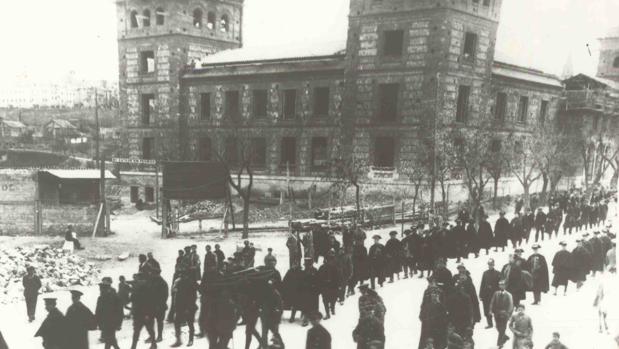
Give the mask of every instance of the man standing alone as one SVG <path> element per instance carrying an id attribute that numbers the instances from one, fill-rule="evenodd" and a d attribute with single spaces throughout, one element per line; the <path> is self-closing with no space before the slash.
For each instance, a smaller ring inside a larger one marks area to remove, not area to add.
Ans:
<path id="1" fill-rule="evenodd" d="M 41 281 L 39 277 L 35 274 L 35 269 L 31 266 L 27 266 L 27 274 L 24 276 L 22 281 L 24 289 L 24 295 L 26 303 L 27 309 L 27 314 L 30 322 L 34 321 L 35 319 L 36 308 L 39 291 L 41 287 Z"/>
<path id="2" fill-rule="evenodd" d="M 510 338 L 505 334 L 508 320 L 511 316 L 513 311 L 513 302 L 511 294 L 505 290 L 506 283 L 503 279 L 499 283 L 500 290 L 496 291 L 491 299 L 490 308 L 490 314 L 494 316 L 498 333 L 497 344 L 499 348 L 502 348 L 506 341 Z"/>
<path id="3" fill-rule="evenodd" d="M 487 329 L 494 327 L 490 309 L 490 305 L 495 292 L 499 290 L 499 286 L 500 274 L 494 267 L 495 263 L 493 259 L 489 259 L 488 264 L 488 269 L 483 274 L 481 283 L 479 296 L 482 301 L 483 305 L 484 313 L 487 320 Z"/>

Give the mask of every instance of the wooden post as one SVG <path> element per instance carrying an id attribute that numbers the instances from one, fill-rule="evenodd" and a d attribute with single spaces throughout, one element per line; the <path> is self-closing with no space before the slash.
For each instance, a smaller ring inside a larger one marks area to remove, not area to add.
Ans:
<path id="1" fill-rule="evenodd" d="M 312 207 L 312 187 L 311 185 L 308 191 L 308 207 L 311 211 Z"/>
<path id="2" fill-rule="evenodd" d="M 396 200 L 394 195 L 392 199 L 393 201 L 393 209 L 392 218 L 393 224 L 395 227 L 396 223 L 396 211 L 395 213 L 396 205 Z"/>
<path id="3" fill-rule="evenodd" d="M 401 203 L 402 208 L 401 221 L 401 233 L 404 234 L 404 229 L 405 211 L 405 202 L 406 201 L 402 200 L 402 205 Z"/>
<path id="4" fill-rule="evenodd" d="M 165 199 L 165 194 L 164 196 L 162 192 L 160 196 L 162 201 L 163 201 L 162 208 L 162 220 L 161 218 L 162 226 L 162 231 L 161 236 L 162 238 L 166 238 L 167 234 L 168 216 L 169 212 L 168 213 L 167 205 Z"/>
<path id="5" fill-rule="evenodd" d="M 156 199 L 155 197 L 156 205 L 156 218 L 159 219 L 160 205 L 160 200 L 159 202 L 160 197 L 159 192 L 159 165 L 158 160 L 155 165 L 155 191 Z"/>

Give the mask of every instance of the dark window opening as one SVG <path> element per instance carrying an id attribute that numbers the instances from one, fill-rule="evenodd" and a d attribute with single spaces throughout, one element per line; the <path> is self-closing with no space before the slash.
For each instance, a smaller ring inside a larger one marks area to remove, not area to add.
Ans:
<path id="1" fill-rule="evenodd" d="M 519 102 L 518 117 L 518 121 L 521 123 L 526 123 L 527 121 L 529 102 L 529 98 L 525 96 L 521 96 Z"/>
<path id="2" fill-rule="evenodd" d="M 463 55 L 465 60 L 473 60 L 475 57 L 477 46 L 477 42 L 478 38 L 477 34 L 469 32 L 468 31 L 465 35 L 464 44 Z"/>
<path id="3" fill-rule="evenodd" d="M 160 7 L 156 9 L 156 25 L 160 26 L 165 24 L 165 13 L 164 9 Z"/>
<path id="4" fill-rule="evenodd" d="M 540 123 L 543 125 L 545 122 L 547 117 L 549 101 L 543 100 L 541 101 L 540 110 Z"/>
<path id="5" fill-rule="evenodd" d="M 255 118 L 263 118 L 267 116 L 267 90 L 253 90 L 253 110 Z"/>
<path id="6" fill-rule="evenodd" d="M 132 12 L 131 10 L 130 16 L 131 28 L 137 28 L 139 27 L 138 16 L 138 12 L 134 10 Z"/>
<path id="7" fill-rule="evenodd" d="M 516 141 L 514 144 L 514 149 L 516 154 L 522 154 L 524 151 L 524 147 L 522 142 L 520 141 Z"/>
<path id="8" fill-rule="evenodd" d="M 494 139 L 496 140 L 492 140 L 490 144 L 490 151 L 494 153 L 497 153 L 501 151 L 502 145 L 502 144 L 501 140 Z"/>
<path id="9" fill-rule="evenodd" d="M 143 18 L 142 16 L 143 26 L 146 27 L 150 27 L 151 19 L 151 14 L 150 10 L 146 9 L 143 12 Z"/>
<path id="10" fill-rule="evenodd" d="M 283 113 L 283 118 L 288 120 L 296 118 L 296 90 L 292 89 L 287 89 L 289 90 L 284 90 Z"/>
<path id="11" fill-rule="evenodd" d="M 459 86 L 458 95 L 457 107 L 456 116 L 456 122 L 466 122 L 468 118 L 469 106 L 470 86 L 464 85 Z"/>
<path id="12" fill-rule="evenodd" d="M 154 188 L 152 187 L 145 187 L 145 200 L 147 203 L 151 203 L 155 201 L 155 195 Z"/>
<path id="13" fill-rule="evenodd" d="M 374 166 L 379 168 L 388 169 L 393 169 L 395 166 L 395 140 L 390 137 L 379 137 L 374 139 Z"/>
<path id="14" fill-rule="evenodd" d="M 483 2 L 483 6 L 488 6 L 486 7 L 490 6 L 490 0 L 484 0 Z"/>
<path id="15" fill-rule="evenodd" d="M 228 32 L 229 30 L 229 19 L 228 15 L 224 14 L 225 15 L 222 15 L 220 22 L 220 31 L 223 32 Z"/>
<path id="16" fill-rule="evenodd" d="M 506 116 L 507 110 L 507 94 L 502 92 L 498 92 L 496 98 L 495 115 L 495 119 L 499 121 L 504 121 Z"/>
<path id="17" fill-rule="evenodd" d="M 203 13 L 201 9 L 198 8 L 193 11 L 193 26 L 196 28 L 202 28 Z"/>
<path id="18" fill-rule="evenodd" d="M 399 84 L 395 83 L 391 84 L 379 84 L 379 114 L 378 116 L 381 121 L 393 122 L 396 121 L 398 112 Z"/>
<path id="19" fill-rule="evenodd" d="M 251 141 L 251 163 L 254 168 L 258 169 L 262 169 L 266 168 L 266 152 L 267 148 L 266 143 L 266 139 L 262 138 L 253 138 Z"/>
<path id="20" fill-rule="evenodd" d="M 239 91 L 226 91 L 225 96 L 225 114 L 227 118 L 234 121 L 238 120 L 240 112 L 239 107 Z"/>
<path id="21" fill-rule="evenodd" d="M 142 97 L 142 125 L 145 126 L 149 126 L 151 122 L 151 117 L 154 111 L 155 105 L 155 98 L 154 94 L 143 94 Z"/>
<path id="22" fill-rule="evenodd" d="M 295 166 L 296 162 L 296 139 L 292 137 L 283 137 L 281 143 L 281 159 L 280 164 L 284 170 L 288 164 L 290 170 Z"/>
<path id="23" fill-rule="evenodd" d="M 403 51 L 404 37 L 404 32 L 401 30 L 392 30 L 390 31 L 385 31 L 384 36 L 384 41 L 383 52 L 384 56 L 394 57 L 398 57 L 402 56 Z"/>
<path id="24" fill-rule="evenodd" d="M 208 12 L 207 17 L 207 28 L 211 30 L 214 30 L 216 27 L 216 16 L 214 12 Z"/>
<path id="25" fill-rule="evenodd" d="M 327 168 L 328 158 L 328 147 L 327 145 L 328 141 L 326 137 L 312 137 L 311 152 L 311 157 L 310 162 L 312 170 L 321 170 Z"/>
<path id="26" fill-rule="evenodd" d="M 323 116 L 328 115 L 329 111 L 329 105 L 330 91 L 328 87 L 318 87 L 314 89 L 314 115 L 319 116 Z"/>
<path id="27" fill-rule="evenodd" d="M 207 137 L 203 137 L 199 139 L 199 160 L 202 161 L 210 161 L 212 157 L 212 146 L 211 139 Z"/>
<path id="28" fill-rule="evenodd" d="M 154 51 L 141 51 L 140 54 L 140 73 L 145 74 L 151 73 L 155 71 L 155 58 Z"/>
<path id="29" fill-rule="evenodd" d="M 143 137 L 142 148 L 142 158 L 145 160 L 149 160 L 153 159 L 154 153 L 154 138 L 150 137 L 145 137 L 144 139 Z"/>
<path id="30" fill-rule="evenodd" d="M 200 95 L 200 116 L 201 120 L 206 120 L 210 119 L 211 113 L 211 94 L 209 93 L 203 93 L 201 94 Z"/>
<path id="31" fill-rule="evenodd" d="M 613 67 L 615 68 L 619 68 L 619 57 L 616 57 L 613 62 Z"/>
<path id="32" fill-rule="evenodd" d="M 135 203 L 138 202 L 139 198 L 139 187 L 135 186 L 131 186 L 130 189 L 130 201 L 131 203 Z"/>
<path id="33" fill-rule="evenodd" d="M 455 149 L 458 154 L 463 154 L 465 150 L 465 142 L 463 138 L 459 137 L 458 137 L 454 139 L 453 144 Z"/>
<path id="34" fill-rule="evenodd" d="M 224 159 L 225 159 L 229 166 L 233 167 L 239 165 L 239 149 L 237 143 L 237 139 L 233 137 L 228 137 L 225 141 Z"/>

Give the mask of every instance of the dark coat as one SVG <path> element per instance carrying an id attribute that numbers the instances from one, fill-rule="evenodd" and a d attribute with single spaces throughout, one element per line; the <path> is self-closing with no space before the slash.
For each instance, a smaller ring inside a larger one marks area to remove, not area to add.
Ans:
<path id="1" fill-rule="evenodd" d="M 322 325 L 318 324 L 318 325 L 309 329 L 307 333 L 306 344 L 306 349 L 331 349 L 331 337 L 329 333 Z"/>
<path id="2" fill-rule="evenodd" d="M 24 289 L 24 296 L 26 297 L 30 297 L 38 295 L 40 289 L 42 285 L 41 286 L 41 281 L 39 277 L 35 274 L 31 277 L 25 274 L 23 277 L 22 282 Z"/>
<path id="3" fill-rule="evenodd" d="M 591 257 L 589 251 L 583 246 L 577 246 L 572 252 L 572 269 L 571 280 L 575 282 L 582 282 L 586 280 L 586 275 L 590 272 Z"/>
<path id="4" fill-rule="evenodd" d="M 386 261 L 386 269 L 387 273 L 397 273 L 401 272 L 401 268 L 403 251 L 403 246 L 401 241 L 396 238 L 390 238 L 385 245 L 384 250 Z"/>
<path id="5" fill-rule="evenodd" d="M 571 260 L 571 255 L 569 251 L 565 250 L 561 250 L 556 253 L 554 257 L 552 262 L 554 277 L 553 276 L 552 286 L 557 287 L 561 285 L 567 285 L 568 281 L 570 278 L 572 265 Z"/>
<path id="6" fill-rule="evenodd" d="M 435 268 L 433 272 L 433 276 L 439 286 L 444 291 L 450 290 L 453 286 L 453 276 L 450 270 L 445 267 L 446 268 Z"/>
<path id="7" fill-rule="evenodd" d="M 464 286 L 464 292 L 468 295 L 471 301 L 473 320 L 476 323 L 480 321 L 481 317 L 479 305 L 479 301 L 476 289 L 469 274 L 468 271 L 466 277 L 459 274 L 454 275 L 454 285 L 458 283 Z"/>
<path id="8" fill-rule="evenodd" d="M 71 305 L 67 310 L 65 318 L 67 328 L 66 349 L 89 349 L 88 331 L 96 330 L 97 325 L 95 316 L 85 305 L 80 302 L 78 302 Z"/>
<path id="9" fill-rule="evenodd" d="M 490 301 L 495 292 L 499 290 L 499 282 L 501 278 L 501 274 L 497 270 L 493 269 L 491 270 L 487 270 L 483 273 L 480 287 L 479 296 L 481 300 Z"/>
<path id="10" fill-rule="evenodd" d="M 492 247 L 494 242 L 494 235 L 490 223 L 486 220 L 482 220 L 478 231 L 479 243 L 479 247 L 485 249 Z"/>
<path id="11" fill-rule="evenodd" d="M 432 338 L 434 341 L 434 348 L 444 348 L 447 341 L 447 336 L 448 316 L 447 311 L 444 305 L 440 303 L 429 302 L 429 303 L 422 305 L 421 312 L 420 310 L 419 318 L 422 324 L 421 327 L 421 332 L 419 345 L 419 349 L 423 349 L 428 338 Z"/>
<path id="12" fill-rule="evenodd" d="M 591 247 L 591 254 L 592 270 L 596 271 L 600 271 L 600 272 L 604 270 L 604 266 L 605 254 L 603 250 L 602 241 L 596 236 L 595 236 L 588 241 Z"/>
<path id="13" fill-rule="evenodd" d="M 167 283 L 160 275 L 156 275 L 150 282 L 150 291 L 152 294 L 153 300 L 155 307 L 155 311 L 158 313 L 167 310 L 167 300 L 169 296 L 169 288 Z"/>
<path id="14" fill-rule="evenodd" d="M 546 260 L 544 256 L 538 253 L 535 253 L 529 257 L 526 263 L 526 268 L 531 274 L 533 278 L 533 287 L 532 291 L 539 292 L 548 292 L 549 288 L 549 277 L 548 266 Z"/>
<path id="15" fill-rule="evenodd" d="M 520 263 L 509 263 L 505 265 L 502 271 L 502 278 L 506 280 L 506 290 L 512 295 L 514 303 L 516 304 L 520 301 L 526 299 L 526 285 L 522 275 L 522 269 L 519 264 Z"/>
<path id="16" fill-rule="evenodd" d="M 368 268 L 368 255 L 366 247 L 360 243 L 354 245 L 353 250 L 352 258 L 353 266 L 353 277 L 355 281 L 362 281 L 367 280 L 369 271 Z"/>
<path id="17" fill-rule="evenodd" d="M 95 315 L 98 325 L 101 330 L 111 330 L 115 331 L 120 329 L 122 324 L 124 314 L 123 313 L 123 305 L 121 300 L 114 290 L 110 289 L 98 297 L 95 313 Z"/>
<path id="18" fill-rule="evenodd" d="M 510 233 L 511 226 L 505 217 L 501 217 L 495 222 L 494 237 L 494 245 L 497 247 L 503 247 L 507 245 L 507 238 Z"/>
<path id="19" fill-rule="evenodd" d="M 175 283 L 175 302 L 174 309 L 176 318 L 180 318 L 182 319 L 187 317 L 192 318 L 192 315 L 196 313 L 197 307 L 196 303 L 197 299 L 197 291 L 198 287 L 195 281 L 191 278 L 180 278 Z"/>
<path id="20" fill-rule="evenodd" d="M 36 332 L 35 337 L 43 337 L 43 348 L 48 349 L 66 349 L 67 329 L 66 320 L 62 313 L 58 309 L 54 308 L 48 314 L 46 318 L 42 323 L 38 331 Z"/>
<path id="21" fill-rule="evenodd" d="M 347 285 L 351 279 L 353 274 L 353 269 L 352 258 L 349 254 L 345 253 L 340 253 L 337 257 L 337 267 L 339 275 L 341 285 Z"/>
<path id="22" fill-rule="evenodd" d="M 373 244 L 370 248 L 368 253 L 369 267 L 370 277 L 382 276 L 382 274 L 385 269 L 385 246 L 379 243 L 377 244 Z"/>
<path id="23" fill-rule="evenodd" d="M 523 235 L 523 225 L 522 218 L 519 216 L 515 216 L 512 220 L 510 226 L 511 224 L 511 228 L 508 234 L 508 238 L 511 240 L 517 240 L 522 239 Z"/>
<path id="24" fill-rule="evenodd" d="M 357 349 L 365 349 L 369 348 L 369 343 L 376 341 L 384 343 L 385 339 L 385 334 L 383 324 L 375 317 L 372 316 L 360 318 L 357 326 L 353 331 L 353 338 L 357 344 Z"/>
<path id="25" fill-rule="evenodd" d="M 461 290 L 455 289 L 449 293 L 446 300 L 446 304 L 449 316 L 449 322 L 457 328 L 466 328 L 472 326 L 474 317 L 471 299 L 467 293 Z"/>
<path id="26" fill-rule="evenodd" d="M 304 269 L 302 273 L 302 278 L 300 288 L 301 306 L 301 310 L 307 313 L 314 311 L 318 311 L 319 298 L 320 288 L 320 283 L 318 275 L 318 270 L 312 266 L 311 267 Z"/>
<path id="27" fill-rule="evenodd" d="M 286 309 L 293 308 L 300 309 L 302 305 L 301 292 L 300 288 L 302 284 L 303 272 L 300 268 L 296 267 L 295 268 L 289 269 L 287 273 L 285 274 L 282 285 L 282 295 Z"/>
<path id="28" fill-rule="evenodd" d="M 319 268 L 317 277 L 318 279 L 320 292 L 323 296 L 323 298 L 333 298 L 337 297 L 337 293 L 340 285 L 340 276 L 337 267 L 336 263 L 329 262 L 325 263 Z"/>
<path id="29" fill-rule="evenodd" d="M 469 253 L 473 253 L 477 254 L 481 248 L 477 230 L 476 229 L 474 224 L 472 223 L 468 223 L 466 230 L 465 237 L 465 241 L 467 248 L 466 252 Z"/>

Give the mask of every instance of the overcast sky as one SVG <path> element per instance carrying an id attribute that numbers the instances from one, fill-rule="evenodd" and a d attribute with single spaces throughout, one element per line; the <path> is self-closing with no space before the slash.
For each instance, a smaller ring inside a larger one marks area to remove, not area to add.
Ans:
<path id="1" fill-rule="evenodd" d="M 2 55 L 0 59 L 0 82 L 11 83 L 20 75 L 35 81 L 60 80 L 72 70 L 80 78 L 113 80 L 117 78 L 116 18 L 114 0 L 17 0 L 4 3 L 0 12 L 0 42 L 2 46 Z M 619 13 L 619 0 L 504 0 L 498 43 L 498 58 L 507 58 L 516 63 L 537 67 L 554 74 L 561 74 L 569 52 L 573 57 L 575 72 L 595 73 L 597 62 L 597 38 L 609 28 L 619 24 L 611 15 Z M 246 46 L 273 45 L 298 41 L 306 42 L 329 41 L 345 38 L 349 0 L 245 0 L 244 26 L 244 37 Z M 587 43 L 591 45 L 592 56 L 588 54 Z"/>

